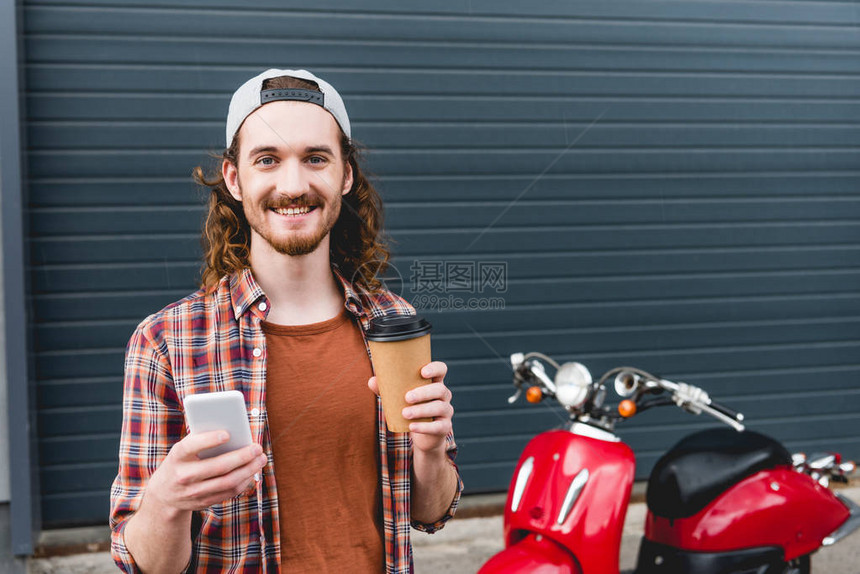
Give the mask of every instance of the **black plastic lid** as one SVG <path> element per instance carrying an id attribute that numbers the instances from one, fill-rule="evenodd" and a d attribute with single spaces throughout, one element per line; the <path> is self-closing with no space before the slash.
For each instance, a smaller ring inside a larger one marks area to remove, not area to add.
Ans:
<path id="1" fill-rule="evenodd" d="M 416 315 L 392 315 L 394 316 L 379 317 L 372 319 L 370 328 L 366 334 L 367 340 L 382 342 L 386 342 L 406 340 L 419 337 L 429 333 L 433 326 L 425 319 Z"/>

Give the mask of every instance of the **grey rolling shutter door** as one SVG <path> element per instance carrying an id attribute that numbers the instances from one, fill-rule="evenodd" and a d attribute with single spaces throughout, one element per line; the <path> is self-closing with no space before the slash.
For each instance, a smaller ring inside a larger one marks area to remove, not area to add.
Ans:
<path id="1" fill-rule="evenodd" d="M 189 171 L 219 149 L 229 92 L 264 67 L 308 67 L 340 88 L 387 203 L 388 227 L 396 244 L 392 286 L 422 303 L 503 299 L 504 309 L 425 310 L 435 327 L 434 354 L 450 364 L 461 469 L 470 492 L 504 490 L 520 449 L 533 434 L 561 423 L 552 409 L 504 402 L 511 390 L 505 357 L 513 351 L 541 350 L 562 359 L 583 361 L 595 372 L 624 362 L 695 382 L 746 414 L 753 428 L 772 434 L 798 449 L 834 448 L 858 457 L 858 342 L 860 338 L 860 249 L 858 245 L 860 112 L 855 8 L 850 4 L 815 2 L 535 2 L 477 2 L 437 6 L 414 2 L 255 2 L 253 10 L 218 0 L 135 4 L 95 0 L 86 4 L 25 1 L 30 187 L 30 253 L 35 316 L 43 511 L 46 526 L 104 522 L 118 443 L 124 345 L 137 321 L 195 288 L 204 195 L 191 184 Z M 639 455 L 640 479 L 669 444 L 709 421 L 666 410 L 631 421 L 622 431 Z M 503 289 L 456 283 L 436 294 L 415 280 L 443 264 L 506 264 Z"/>

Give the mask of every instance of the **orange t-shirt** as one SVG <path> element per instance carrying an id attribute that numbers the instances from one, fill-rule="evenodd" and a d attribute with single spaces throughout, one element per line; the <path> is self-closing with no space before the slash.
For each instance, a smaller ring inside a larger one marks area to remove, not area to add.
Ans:
<path id="1" fill-rule="evenodd" d="M 283 572 L 320 574 L 328 572 L 384 572 L 384 557 L 377 429 L 377 399 L 367 386 L 372 370 L 360 329 L 345 309 L 339 316 L 323 322 L 299 326 L 284 326 L 263 322 L 267 348 L 266 405 L 278 496 L 281 539 L 281 564 Z"/>

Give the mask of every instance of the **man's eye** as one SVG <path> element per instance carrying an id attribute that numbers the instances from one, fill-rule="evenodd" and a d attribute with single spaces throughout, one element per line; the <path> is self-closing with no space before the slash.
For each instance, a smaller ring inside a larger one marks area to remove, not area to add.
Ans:
<path id="1" fill-rule="evenodd" d="M 325 158 L 321 156 L 311 156 L 308 160 L 310 164 L 320 165 L 326 162 Z"/>
<path id="2" fill-rule="evenodd" d="M 257 163 L 262 165 L 269 166 L 274 164 L 274 158 L 273 158 L 269 156 L 265 156 L 257 160 Z"/>

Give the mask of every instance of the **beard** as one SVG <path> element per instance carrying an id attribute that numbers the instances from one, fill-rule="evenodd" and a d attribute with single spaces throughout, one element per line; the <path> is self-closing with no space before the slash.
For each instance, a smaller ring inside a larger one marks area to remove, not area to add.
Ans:
<path id="1" fill-rule="evenodd" d="M 265 201 L 261 204 L 248 206 L 248 202 L 243 202 L 243 211 L 250 228 L 277 252 L 283 255 L 296 256 L 306 255 L 314 252 L 329 234 L 336 223 L 340 214 L 342 199 L 340 194 L 336 195 L 334 200 L 327 202 L 324 197 L 314 194 L 306 194 L 301 196 L 292 198 L 281 196 Z M 313 212 L 317 212 L 321 219 L 314 229 L 308 230 L 272 231 L 267 219 L 272 208 L 284 208 L 289 207 L 311 207 Z"/>

